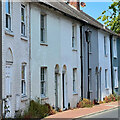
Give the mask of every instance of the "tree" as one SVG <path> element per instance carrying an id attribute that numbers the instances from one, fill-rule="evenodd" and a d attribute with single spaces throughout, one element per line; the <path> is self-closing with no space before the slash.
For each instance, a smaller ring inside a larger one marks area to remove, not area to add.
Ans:
<path id="1" fill-rule="evenodd" d="M 110 27 L 110 29 L 119 34 L 120 34 L 120 0 L 111 0 L 113 1 L 111 5 L 109 6 L 108 10 L 102 12 L 102 15 L 97 18 L 98 21 L 100 19 L 105 22 L 103 23 L 108 27 Z"/>

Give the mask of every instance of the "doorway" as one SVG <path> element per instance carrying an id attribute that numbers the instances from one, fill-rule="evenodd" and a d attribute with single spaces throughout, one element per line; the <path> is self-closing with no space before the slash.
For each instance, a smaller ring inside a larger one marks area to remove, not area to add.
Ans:
<path id="1" fill-rule="evenodd" d="M 5 89 L 5 93 L 4 98 L 5 96 L 3 105 L 4 110 L 3 108 L 4 112 L 4 117 L 6 118 L 10 118 L 11 116 L 12 111 L 11 113 L 12 108 L 11 110 L 12 93 L 12 89 L 11 91 L 12 87 L 12 68 L 13 60 L 13 56 L 11 48 L 8 48 L 6 55 L 6 59 L 5 74 L 5 84 L 4 85 Z M 4 106 L 6 106 L 6 110 L 4 107 Z"/>
<path id="2" fill-rule="evenodd" d="M 63 100 L 63 110 L 67 109 L 68 105 L 67 107 L 67 83 L 66 70 L 66 66 L 64 64 L 63 68 L 62 77 L 62 86 Z"/>
<path id="3" fill-rule="evenodd" d="M 11 81 L 12 83 L 11 79 L 12 81 L 11 76 L 11 65 L 6 64 L 6 73 L 5 86 L 5 103 L 4 104 L 6 105 L 6 109 L 4 110 L 5 112 L 5 117 L 7 118 L 11 117 L 11 96 L 12 98 L 11 91 Z"/>
<path id="4" fill-rule="evenodd" d="M 59 83 L 58 85 L 59 79 L 59 65 L 56 65 L 55 70 L 55 109 L 58 110 L 59 106 L 59 100 L 58 102 L 59 98 Z"/>

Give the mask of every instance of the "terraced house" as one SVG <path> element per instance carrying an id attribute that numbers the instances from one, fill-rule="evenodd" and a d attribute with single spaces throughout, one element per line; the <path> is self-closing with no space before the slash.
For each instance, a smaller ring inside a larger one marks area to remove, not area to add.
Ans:
<path id="1" fill-rule="evenodd" d="M 120 48 L 120 38 L 116 36 L 115 38 L 115 36 L 111 36 L 111 68 L 112 72 L 111 70 L 112 80 L 112 92 L 114 92 L 118 94 L 119 94 L 120 90 L 119 92 L 120 77 L 120 52 L 119 54 Z"/>
<path id="2" fill-rule="evenodd" d="M 108 95 L 112 93 L 113 79 L 111 79 L 112 75 L 111 66 L 113 66 L 111 50 L 111 42 L 112 40 L 110 36 L 112 36 L 119 39 L 120 36 L 116 34 L 94 19 L 79 9 L 79 5 L 76 0 L 74 3 L 69 0 L 69 2 L 62 2 L 59 0 L 54 0 L 51 2 L 42 0 L 34 2 L 34 1 L 25 3 L 19 2 L 12 2 L 10 1 L 2 2 L 2 77 L 3 107 L 3 113 L 4 117 L 14 117 L 18 111 L 22 113 L 29 103 L 29 100 L 40 98 L 41 103 L 48 103 L 56 109 L 60 108 L 63 110 L 67 109 L 70 107 L 74 108 L 79 100 L 82 98 L 87 98 L 92 100 L 96 99 L 98 102 Z M 5 105 L 9 106 L 9 108 L 4 110 Z M 112 48 L 113 51 L 117 48 Z M 8 110 L 11 112 L 6 112 Z"/>
<path id="3" fill-rule="evenodd" d="M 3 116 L 8 117 L 14 117 L 15 113 L 20 109 L 24 109 L 25 108 L 25 104 L 28 103 L 30 96 L 30 89 L 29 69 L 29 22 L 29 3 L 10 2 L 9 0 L 5 1 L 7 2 L 2 2 L 2 88 L 3 108 Z"/>

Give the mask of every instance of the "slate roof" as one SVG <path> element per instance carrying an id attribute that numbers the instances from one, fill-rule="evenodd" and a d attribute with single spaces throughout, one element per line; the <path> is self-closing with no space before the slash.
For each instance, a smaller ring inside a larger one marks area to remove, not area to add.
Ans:
<path id="1" fill-rule="evenodd" d="M 67 16 L 82 22 L 86 24 L 88 24 L 95 27 L 99 29 L 101 29 L 107 32 L 108 32 L 113 35 L 120 36 L 120 35 L 117 34 L 111 30 L 106 27 L 104 27 L 104 25 L 99 22 L 87 14 L 85 13 L 81 10 L 80 11 L 76 9 L 75 9 L 67 4 L 68 3 L 62 2 L 60 1 L 62 0 L 35 0 L 40 4 L 44 5 L 50 8 L 54 8 L 53 9 L 60 12 L 66 16 Z"/>

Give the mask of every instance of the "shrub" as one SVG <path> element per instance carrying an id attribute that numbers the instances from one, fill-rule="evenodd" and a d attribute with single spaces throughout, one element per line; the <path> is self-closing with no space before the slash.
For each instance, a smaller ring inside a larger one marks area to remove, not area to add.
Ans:
<path id="1" fill-rule="evenodd" d="M 49 115 L 57 114 L 56 113 L 55 109 L 52 108 L 54 107 L 49 106 L 51 105 L 47 103 L 44 104 L 48 107 L 49 112 L 48 110 Z"/>
<path id="2" fill-rule="evenodd" d="M 25 117 L 23 118 L 42 118 L 46 117 L 49 113 L 49 109 L 47 105 L 43 104 L 41 104 L 37 101 L 32 100 L 31 102 L 30 100 L 30 104 L 27 111 L 25 111 L 23 116 Z"/>
<path id="3" fill-rule="evenodd" d="M 77 108 L 83 108 L 84 106 L 83 107 L 83 102 L 81 101 L 77 103 Z"/>
<path id="4" fill-rule="evenodd" d="M 99 101 L 99 104 L 102 104 L 103 102 L 104 101 Z"/>
<path id="5" fill-rule="evenodd" d="M 78 102 L 77 104 L 77 108 L 92 107 L 93 106 L 93 102 L 90 101 L 92 100 L 86 99 L 84 98 L 83 100 Z"/>
<path id="6" fill-rule="evenodd" d="M 33 99 L 32 102 L 31 100 L 28 108 L 25 112 L 24 110 L 24 114 L 20 117 L 23 118 L 28 118 L 26 119 L 31 118 L 37 118 L 41 119 L 49 115 L 52 115 L 56 113 L 56 112 L 48 103 L 42 104 L 41 105 L 39 100 L 34 101 Z"/>
<path id="7" fill-rule="evenodd" d="M 118 100 L 118 96 L 114 93 L 115 94 L 110 94 L 110 95 L 105 97 L 103 103 L 107 103 L 113 101 L 114 101 L 114 102 Z"/>

